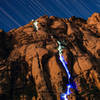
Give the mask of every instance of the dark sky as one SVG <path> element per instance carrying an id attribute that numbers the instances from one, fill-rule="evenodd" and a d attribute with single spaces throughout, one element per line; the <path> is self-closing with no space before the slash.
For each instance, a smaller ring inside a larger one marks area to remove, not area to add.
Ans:
<path id="1" fill-rule="evenodd" d="M 95 12 L 99 12 L 100 14 L 100 0 L 0 0 L 0 28 L 6 31 L 8 31 L 13 28 L 17 28 L 21 26 L 26 24 L 33 19 L 36 19 L 41 16 L 45 15 L 52 16 L 56 16 L 66 18 L 68 18 L 72 16 L 81 17 L 85 19 L 86 19 L 90 16 Z"/>

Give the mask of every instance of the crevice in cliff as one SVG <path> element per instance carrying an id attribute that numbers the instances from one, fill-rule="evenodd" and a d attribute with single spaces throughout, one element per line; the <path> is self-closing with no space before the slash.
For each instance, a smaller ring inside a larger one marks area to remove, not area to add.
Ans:
<path id="1" fill-rule="evenodd" d="M 45 54 L 42 58 L 42 61 L 41 61 L 43 69 L 43 74 L 46 84 L 48 90 L 53 99 L 53 100 L 57 100 L 57 97 L 56 96 L 53 88 L 52 85 L 50 78 L 51 77 L 50 74 L 48 64 L 49 59 L 52 57 L 52 53 L 47 53 L 49 54 Z"/>
<path id="2" fill-rule="evenodd" d="M 8 57 L 13 48 L 12 38 L 14 38 L 10 35 L 9 37 L 8 34 L 3 31 L 1 32 L 0 33 L 0 58 L 4 59 Z"/>
<path id="3" fill-rule="evenodd" d="M 30 84 L 29 86 L 27 83 L 28 81 L 32 81 L 34 85 L 34 83 L 32 79 L 27 80 L 26 77 L 28 73 L 28 65 L 26 61 L 25 62 L 25 58 L 21 57 L 17 59 L 17 60 L 10 63 L 10 69 L 9 82 L 10 88 L 9 93 L 8 93 L 10 97 L 9 96 L 10 100 L 17 100 L 19 97 L 20 99 L 21 94 L 24 98 L 25 95 L 28 99 L 29 100 L 31 100 L 34 94 L 36 96 L 37 92 L 36 94 L 36 89 L 34 88 L 33 90 L 33 85 Z M 16 97 L 17 99 L 14 98 Z M 34 90 L 34 93 L 33 92 Z"/>
<path id="4" fill-rule="evenodd" d="M 73 68 L 75 62 L 75 58 L 73 54 L 70 50 L 68 50 L 68 54 L 66 54 L 68 57 L 68 67 L 70 71 L 70 73 L 72 74 L 72 78 L 75 74 Z"/>
<path id="5" fill-rule="evenodd" d="M 68 83 L 67 79 L 68 81 L 68 77 L 67 74 L 61 74 L 63 75 L 62 78 L 62 90 L 65 91 L 66 91 L 66 83 Z M 58 63 L 59 67 L 63 73 L 67 73 L 66 72 L 62 64 L 59 59 L 59 54 L 57 53 L 55 54 L 57 65 Z"/>

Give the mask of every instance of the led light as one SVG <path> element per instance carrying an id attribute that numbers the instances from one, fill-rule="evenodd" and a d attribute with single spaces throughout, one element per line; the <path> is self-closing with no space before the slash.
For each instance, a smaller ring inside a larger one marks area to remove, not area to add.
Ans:
<path id="1" fill-rule="evenodd" d="M 67 96 L 64 92 L 62 95 L 61 93 L 61 100 L 68 100 Z"/>
<path id="2" fill-rule="evenodd" d="M 38 29 L 38 25 L 37 27 L 38 23 L 36 20 L 34 23 L 33 23 L 36 29 L 37 31 Z"/>

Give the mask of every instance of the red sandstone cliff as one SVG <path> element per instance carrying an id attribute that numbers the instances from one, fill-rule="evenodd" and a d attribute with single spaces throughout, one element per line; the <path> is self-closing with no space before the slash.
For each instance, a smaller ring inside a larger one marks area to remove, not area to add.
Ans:
<path id="1" fill-rule="evenodd" d="M 72 17 L 68 19 L 58 18 L 53 16 L 47 17 L 49 16 L 43 16 L 37 19 L 38 23 L 38 30 L 36 31 L 33 25 L 33 21 L 32 21 L 28 24 L 18 28 L 19 29 L 13 29 L 6 33 L 4 31 L 0 30 L 0 100 L 60 100 L 60 94 L 65 92 L 66 88 L 66 85 L 68 81 L 67 76 L 63 67 L 59 59 L 59 57 L 57 47 L 58 47 L 57 40 L 62 41 L 65 47 L 63 51 L 63 55 L 65 59 L 68 63 L 68 67 L 71 74 L 76 84 L 78 92 L 76 93 L 73 89 L 72 91 L 71 89 L 72 93 L 68 98 L 70 99 L 67 100 L 99 100 L 100 94 L 100 13 L 94 13 L 93 15 L 86 20 L 80 18 Z"/>

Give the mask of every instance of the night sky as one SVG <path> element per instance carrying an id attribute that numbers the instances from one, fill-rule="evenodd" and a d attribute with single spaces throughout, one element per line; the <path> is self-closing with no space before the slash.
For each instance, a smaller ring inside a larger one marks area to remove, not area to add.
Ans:
<path id="1" fill-rule="evenodd" d="M 70 18 L 72 16 L 80 17 L 86 19 L 90 16 L 95 12 L 99 12 L 100 14 L 100 0 L 0 0 L 0 29 L 2 29 L 6 31 L 6 32 L 10 30 L 10 29 L 17 28 L 21 26 L 26 24 L 33 19 L 37 19 L 39 17 L 44 15 L 53 16 L 61 17 L 66 18 Z"/>

